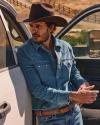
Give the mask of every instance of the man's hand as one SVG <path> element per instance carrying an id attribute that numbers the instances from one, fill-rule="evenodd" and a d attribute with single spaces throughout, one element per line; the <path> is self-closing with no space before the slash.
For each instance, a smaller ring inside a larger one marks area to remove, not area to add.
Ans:
<path id="1" fill-rule="evenodd" d="M 80 86 L 78 90 L 83 90 L 87 89 L 85 90 L 89 89 L 93 89 L 94 87 L 93 85 L 92 88 L 87 88 L 90 86 L 88 82 L 85 82 L 81 85 Z"/>
<path id="2" fill-rule="evenodd" d="M 79 97 L 77 101 L 77 97 L 76 98 L 74 101 L 76 101 L 76 104 L 77 102 L 80 106 L 84 104 L 85 102 L 87 104 L 92 103 L 96 100 L 97 94 L 100 92 L 97 90 L 92 90 L 95 86 L 96 85 L 92 85 L 90 86 L 88 82 L 84 82 L 79 88 L 77 93 Z M 82 97 L 83 94 L 84 97 Z M 81 98 L 82 98 L 82 99 L 81 100 Z"/>
<path id="3" fill-rule="evenodd" d="M 76 91 L 72 91 L 74 92 L 70 93 L 69 98 L 71 98 L 71 100 L 72 100 L 79 104 L 88 104 L 92 103 L 96 100 L 97 94 L 100 92 L 97 90 L 90 90 L 94 87 L 93 86 L 89 86 L 84 89 L 83 89 Z"/>

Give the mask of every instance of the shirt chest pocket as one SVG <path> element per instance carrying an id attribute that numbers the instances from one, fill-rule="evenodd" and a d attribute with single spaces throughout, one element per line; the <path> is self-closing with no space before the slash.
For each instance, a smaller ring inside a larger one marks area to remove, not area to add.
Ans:
<path id="1" fill-rule="evenodd" d="M 38 62 L 37 62 L 35 66 L 40 78 L 41 78 L 42 81 L 45 82 L 49 80 L 50 79 L 51 79 L 53 73 L 52 72 L 51 66 L 49 62 L 45 61 L 40 61 Z"/>
<path id="2" fill-rule="evenodd" d="M 70 71 L 73 63 L 73 59 L 62 59 L 62 65 L 66 66 Z"/>
<path id="3" fill-rule="evenodd" d="M 35 66 L 36 68 L 40 73 L 43 72 L 45 73 L 46 72 L 51 69 L 49 68 L 51 67 L 49 62 L 45 61 L 39 61 L 35 63 L 37 64 Z"/>
<path id="4" fill-rule="evenodd" d="M 62 69 L 61 67 L 62 72 L 62 76 L 67 79 L 65 80 L 68 81 L 69 81 L 70 77 L 71 71 L 73 60 L 72 59 L 68 60 L 70 59 L 63 59 L 62 62 Z"/>

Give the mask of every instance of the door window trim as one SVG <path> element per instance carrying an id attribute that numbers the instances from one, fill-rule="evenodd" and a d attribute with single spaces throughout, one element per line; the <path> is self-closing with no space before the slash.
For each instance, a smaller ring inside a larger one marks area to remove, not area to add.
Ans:
<path id="1" fill-rule="evenodd" d="M 12 40 L 8 26 L 2 12 L 0 8 L 0 16 L 2 21 L 4 25 L 4 27 L 6 31 L 7 36 L 9 40 L 10 45 L 12 50 L 13 56 L 14 56 L 15 64 L 14 66 L 18 65 L 17 57 L 16 54 L 15 50 L 13 46 L 14 46 Z M 12 65 L 11 67 L 13 67 Z M 7 68 L 6 66 L 5 68 Z M 9 68 L 9 67 L 8 66 L 8 68 Z"/>
<path id="2" fill-rule="evenodd" d="M 58 38 L 62 38 L 60 37 L 64 36 L 64 34 L 70 30 L 73 26 L 77 24 L 83 19 L 91 14 L 95 13 L 96 12 L 100 12 L 100 4 L 99 4 L 92 6 L 88 8 L 81 12 L 68 23 L 68 26 L 64 27 L 56 36 Z"/>

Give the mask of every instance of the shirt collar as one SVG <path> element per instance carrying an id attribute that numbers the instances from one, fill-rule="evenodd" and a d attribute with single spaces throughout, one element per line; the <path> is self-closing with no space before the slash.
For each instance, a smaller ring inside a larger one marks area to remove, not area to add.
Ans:
<path id="1" fill-rule="evenodd" d="M 54 47 L 56 51 L 60 51 L 61 45 L 60 41 L 61 42 L 58 38 L 57 40 L 52 34 L 52 40 L 54 43 Z M 34 41 L 33 40 L 31 37 L 30 41 L 31 43 L 38 52 L 39 48 L 43 48 L 41 44 L 39 44 Z"/>
<path id="2" fill-rule="evenodd" d="M 55 50 L 59 52 L 61 48 L 61 43 L 59 42 L 62 42 L 58 39 L 54 37 L 53 37 L 55 44 L 54 43 Z"/>
<path id="3" fill-rule="evenodd" d="M 42 48 L 42 45 L 37 43 L 31 38 L 30 41 L 34 48 L 38 51 L 41 46 Z"/>

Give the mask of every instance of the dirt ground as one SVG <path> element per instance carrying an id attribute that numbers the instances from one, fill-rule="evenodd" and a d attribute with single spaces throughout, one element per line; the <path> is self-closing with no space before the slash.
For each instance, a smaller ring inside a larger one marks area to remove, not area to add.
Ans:
<path id="1" fill-rule="evenodd" d="M 90 6 L 91 5 L 100 4 L 100 0 L 16 0 L 19 1 L 28 5 L 29 4 L 31 4 L 33 2 L 39 2 L 39 1 L 44 2 L 51 3 L 49 4 L 56 5 L 63 6 L 63 5 L 68 7 L 74 10 L 79 11 L 80 11 Z"/>
<path id="2" fill-rule="evenodd" d="M 46 2 L 50 3 L 54 3 L 67 5 L 67 6 L 77 10 L 81 10 L 91 5 L 98 4 L 100 4 L 100 0 L 42 0 L 42 1 Z M 41 0 L 20 0 L 22 1 L 35 2 L 41 1 Z"/>
<path id="3" fill-rule="evenodd" d="M 81 10 L 91 5 L 98 4 L 100 4 L 100 0 L 59 0 L 59 3 L 61 4 L 65 4 L 70 7 L 77 10 L 77 9 L 80 10 Z M 57 0 L 57 1 L 58 1 L 58 0 Z"/>

